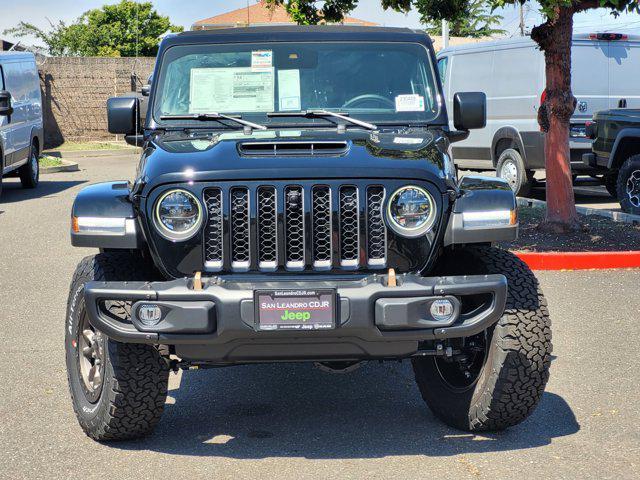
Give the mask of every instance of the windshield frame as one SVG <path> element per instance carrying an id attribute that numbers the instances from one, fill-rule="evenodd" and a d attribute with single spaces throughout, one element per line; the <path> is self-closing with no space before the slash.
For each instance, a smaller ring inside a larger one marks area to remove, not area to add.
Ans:
<path id="1" fill-rule="evenodd" d="M 179 120 L 162 120 L 156 106 L 156 98 L 159 102 L 160 87 L 164 83 L 166 60 L 166 55 L 174 49 L 186 47 L 204 47 L 212 45 L 228 46 L 235 45 L 246 47 L 252 45 L 263 47 L 270 44 L 276 45 L 289 44 L 331 44 L 342 45 L 346 43 L 361 44 L 413 45 L 423 48 L 425 55 L 425 63 L 428 63 L 428 73 L 433 89 L 433 112 L 423 119 L 411 119 L 399 117 L 393 117 L 404 112 L 395 112 L 386 117 L 379 117 L 374 120 L 364 112 L 365 119 L 360 119 L 361 112 L 337 108 L 324 108 L 330 111 L 343 114 L 381 126 L 403 125 L 414 126 L 446 125 L 446 109 L 442 92 L 442 88 L 437 69 L 433 67 L 437 61 L 432 48 L 418 41 L 361 40 L 357 39 L 345 41 L 331 40 L 325 41 L 311 40 L 300 42 L 295 42 L 289 39 L 273 41 L 258 40 L 238 42 L 183 43 L 172 45 L 162 49 L 154 73 L 154 78 L 158 80 L 153 82 L 149 99 L 148 129 L 154 129 L 158 128 L 165 129 L 185 128 L 196 129 L 205 128 L 211 130 L 230 130 L 236 127 L 219 121 Z M 326 128 L 341 124 L 349 128 L 362 128 L 362 127 L 330 117 L 322 117 L 308 118 L 303 121 L 282 122 L 280 118 L 269 118 L 266 112 L 223 112 L 228 115 L 242 115 L 242 118 L 265 125 L 270 129 L 295 127 L 300 128 Z M 424 113 L 429 113 L 426 109 Z"/>

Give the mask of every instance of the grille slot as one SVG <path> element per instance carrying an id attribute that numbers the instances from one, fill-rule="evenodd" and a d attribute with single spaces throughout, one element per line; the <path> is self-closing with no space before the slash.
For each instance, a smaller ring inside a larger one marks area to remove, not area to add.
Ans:
<path id="1" fill-rule="evenodd" d="M 373 266 L 386 265 L 387 238 L 387 234 L 382 212 L 385 194 L 383 186 L 370 186 L 367 190 L 367 257 L 368 265 Z"/>
<path id="2" fill-rule="evenodd" d="M 305 226 L 304 217 L 304 196 L 302 187 L 298 186 L 290 186 L 285 188 L 285 212 L 286 252 L 286 268 L 293 270 L 300 270 L 304 269 L 304 250 L 305 246 L 304 239 L 304 230 Z"/>
<path id="3" fill-rule="evenodd" d="M 230 193 L 231 217 L 231 240 L 232 268 L 235 270 L 244 270 L 249 268 L 250 264 L 250 223 L 249 200 L 249 191 L 245 188 L 233 188 Z"/>
<path id="4" fill-rule="evenodd" d="M 204 199 L 208 214 L 208 221 L 205 230 L 205 239 L 204 243 L 205 253 L 205 268 L 209 271 L 218 271 L 222 269 L 223 265 L 223 224 L 222 201 L 222 190 L 217 189 L 209 189 L 204 192 Z"/>
<path id="5" fill-rule="evenodd" d="M 278 248 L 277 243 L 278 239 L 277 234 L 277 195 L 275 187 L 259 187 L 257 194 L 258 224 L 258 254 L 259 268 L 263 270 L 275 270 L 277 267 L 277 252 Z"/>
<path id="6" fill-rule="evenodd" d="M 337 182 L 318 183 L 306 182 L 290 184 L 275 181 L 273 185 L 250 182 L 246 185 L 222 184 L 204 189 L 203 197 L 207 213 L 207 221 L 203 233 L 204 272 L 237 271 L 291 272 L 372 269 L 384 269 L 388 262 L 388 234 L 383 215 L 386 189 L 379 185 L 342 185 Z"/>
<path id="7" fill-rule="evenodd" d="M 315 186 L 312 191 L 313 245 L 313 264 L 316 269 L 330 269 L 332 264 L 332 223 L 331 218 L 332 214 L 331 201 L 331 189 L 327 186 Z"/>
<path id="8" fill-rule="evenodd" d="M 342 267 L 357 267 L 359 263 L 359 201 L 357 188 L 353 186 L 345 186 L 340 188 L 339 210 L 340 222 L 340 245 L 341 247 L 340 260 Z"/>

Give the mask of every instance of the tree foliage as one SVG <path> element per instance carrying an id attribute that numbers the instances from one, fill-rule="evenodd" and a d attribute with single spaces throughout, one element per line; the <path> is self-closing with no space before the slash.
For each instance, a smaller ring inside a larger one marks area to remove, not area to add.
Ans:
<path id="1" fill-rule="evenodd" d="M 51 56 L 101 56 L 112 57 L 155 56 L 158 48 L 159 37 L 168 31 L 174 32 L 181 31 L 182 27 L 172 25 L 168 17 L 159 15 L 154 9 L 152 2 L 138 3 L 132 0 L 122 0 L 119 4 L 106 5 L 101 8 L 87 11 L 73 23 L 68 25 L 63 22 L 51 23 L 48 30 L 41 29 L 31 23 L 20 22 L 16 28 L 5 30 L 5 34 L 20 37 L 34 37 L 43 42 Z"/>
<path id="2" fill-rule="evenodd" d="M 450 36 L 465 37 L 472 37 L 477 38 L 508 33 L 505 30 L 493 27 L 499 24 L 504 19 L 501 15 L 493 13 L 484 0 L 470 0 L 468 14 L 460 19 L 450 22 L 449 29 Z M 430 21 L 426 23 L 428 35 L 442 35 L 442 22 L 436 21 Z"/>

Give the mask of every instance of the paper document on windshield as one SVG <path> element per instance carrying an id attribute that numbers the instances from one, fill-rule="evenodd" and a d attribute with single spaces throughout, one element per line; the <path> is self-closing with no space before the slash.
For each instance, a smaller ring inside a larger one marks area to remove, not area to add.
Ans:
<path id="1" fill-rule="evenodd" d="M 301 96 L 300 71 L 296 69 L 297 70 L 278 70 L 278 77 L 279 107 L 280 111 L 296 111 L 301 110 Z"/>
<path id="2" fill-rule="evenodd" d="M 274 106 L 274 73 L 273 68 L 265 70 L 256 71 L 251 68 L 193 68 L 191 72 L 190 97 L 189 113 L 218 113 L 267 112 L 272 110 Z"/>
<path id="3" fill-rule="evenodd" d="M 425 104 L 424 97 L 420 95 L 414 94 L 407 94 L 405 95 L 399 95 L 395 97 L 395 102 L 396 112 L 418 112 L 425 111 Z"/>

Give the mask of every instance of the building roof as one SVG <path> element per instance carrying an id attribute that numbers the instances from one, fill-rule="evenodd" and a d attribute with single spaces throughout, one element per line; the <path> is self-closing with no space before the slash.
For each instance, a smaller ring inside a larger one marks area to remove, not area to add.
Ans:
<path id="1" fill-rule="evenodd" d="M 265 1 L 261 0 L 248 7 L 242 8 L 195 22 L 192 28 L 196 30 L 222 28 L 255 25 L 271 25 L 276 24 L 285 25 L 294 23 L 282 4 L 272 8 L 268 7 Z M 378 24 L 350 17 L 345 17 L 343 24 L 348 25 L 375 26 Z"/>

